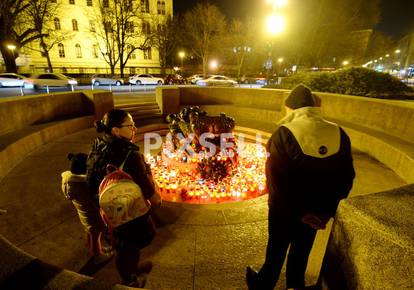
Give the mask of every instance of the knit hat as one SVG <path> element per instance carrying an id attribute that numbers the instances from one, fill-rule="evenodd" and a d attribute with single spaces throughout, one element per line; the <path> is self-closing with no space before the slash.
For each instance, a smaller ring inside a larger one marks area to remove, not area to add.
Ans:
<path id="1" fill-rule="evenodd" d="M 299 84 L 292 90 L 285 101 L 285 106 L 286 106 L 292 109 L 296 109 L 309 106 L 315 106 L 315 99 L 309 88 L 301 84 Z"/>
<path id="2" fill-rule="evenodd" d="M 72 154 L 74 153 L 69 153 L 67 157 L 71 162 L 71 167 L 70 171 L 74 174 L 86 174 L 87 168 L 87 154 L 82 153 Z"/>

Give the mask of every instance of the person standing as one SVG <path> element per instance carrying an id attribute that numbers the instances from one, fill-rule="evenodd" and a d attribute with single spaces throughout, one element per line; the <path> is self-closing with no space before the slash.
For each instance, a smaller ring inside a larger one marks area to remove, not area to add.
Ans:
<path id="1" fill-rule="evenodd" d="M 285 101 L 286 117 L 282 119 L 277 130 L 272 135 L 267 144 L 268 158 L 266 162 L 266 169 L 267 185 L 269 194 L 268 239 L 265 261 L 259 272 L 248 266 L 246 272 L 246 281 L 249 289 L 273 289 L 277 282 L 288 250 L 286 277 L 286 288 L 300 289 L 305 287 L 305 273 L 309 255 L 318 229 L 323 229 L 330 218 L 334 216 L 340 200 L 347 197 L 352 187 L 355 174 L 352 157 L 350 139 L 341 127 L 336 124 L 323 119 L 320 109 L 320 99 L 307 87 L 303 85 L 297 85 L 290 93 Z"/>
<path id="2" fill-rule="evenodd" d="M 106 167 L 109 164 L 119 167 L 123 164 L 123 171 L 129 174 L 132 178 L 141 188 L 144 198 L 150 201 L 152 207 L 156 207 L 160 205 L 161 200 L 158 193 L 155 188 L 151 173 L 150 167 L 144 162 L 144 158 L 139 151 L 139 147 L 132 143 L 135 136 L 136 128 L 131 115 L 126 111 L 117 109 L 113 109 L 105 114 L 102 120 L 96 122 L 96 128 L 98 133 L 104 133 L 102 137 L 98 137 L 94 142 L 91 150 L 88 156 L 88 164 L 87 179 L 92 191 L 98 196 L 98 188 L 100 183 L 106 175 Z M 140 250 L 150 244 L 155 235 L 155 227 L 149 210 L 147 213 L 118 226 L 112 229 L 112 235 L 114 246 L 116 253 L 115 261 L 117 270 L 122 280 L 122 284 L 134 287 L 144 287 L 146 281 L 145 273 L 150 271 L 152 267 L 152 263 L 148 262 L 138 269 L 138 264 L 140 256 Z"/>

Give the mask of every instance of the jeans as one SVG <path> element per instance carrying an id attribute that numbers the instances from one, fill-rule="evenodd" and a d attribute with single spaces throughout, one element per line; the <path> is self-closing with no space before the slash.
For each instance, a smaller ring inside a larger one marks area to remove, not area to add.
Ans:
<path id="1" fill-rule="evenodd" d="M 316 235 L 316 230 L 301 222 L 300 219 L 291 219 L 286 221 L 284 217 L 276 214 L 275 210 L 269 209 L 269 237 L 267 246 L 265 262 L 258 274 L 258 281 L 261 289 L 274 289 L 277 283 L 286 255 L 288 249 L 290 244 L 289 253 L 287 259 L 286 280 L 287 288 L 299 288 L 305 286 L 305 273 L 309 255 Z"/>

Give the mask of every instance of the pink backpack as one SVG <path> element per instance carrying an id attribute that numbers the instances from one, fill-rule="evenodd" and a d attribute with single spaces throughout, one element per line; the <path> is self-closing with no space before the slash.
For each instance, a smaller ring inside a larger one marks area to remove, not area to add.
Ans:
<path id="1" fill-rule="evenodd" d="M 123 167 L 130 153 L 130 151 L 119 168 L 111 164 L 106 165 L 107 174 L 99 185 L 99 203 L 101 210 L 101 214 L 106 224 L 111 227 L 114 228 L 126 223 L 145 214 L 149 211 L 149 205 L 145 198 L 139 185 L 135 183 L 130 175 L 123 171 Z"/>

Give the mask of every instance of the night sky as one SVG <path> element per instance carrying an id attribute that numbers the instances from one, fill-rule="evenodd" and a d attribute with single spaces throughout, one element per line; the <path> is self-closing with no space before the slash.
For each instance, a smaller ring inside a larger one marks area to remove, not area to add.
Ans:
<path id="1" fill-rule="evenodd" d="M 414 0 L 381 0 L 381 19 L 379 24 L 374 28 L 396 39 L 398 39 L 410 32 L 414 32 Z M 210 0 L 209 2 L 218 6 L 223 13 L 230 19 L 235 17 L 239 18 L 243 18 L 247 15 L 251 15 L 255 13 L 259 10 L 260 2 L 266 0 Z M 173 0 L 174 6 L 174 13 L 181 13 L 193 7 L 198 3 L 208 2 L 205 0 Z"/>

